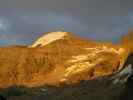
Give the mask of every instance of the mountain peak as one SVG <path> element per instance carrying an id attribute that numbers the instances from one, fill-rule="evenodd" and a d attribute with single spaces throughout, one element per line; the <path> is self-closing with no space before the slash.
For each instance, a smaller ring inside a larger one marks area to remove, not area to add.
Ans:
<path id="1" fill-rule="evenodd" d="M 96 79 L 103 76 L 111 75 L 123 69 L 124 67 L 125 60 L 127 59 L 128 53 L 129 51 L 124 48 L 123 45 L 118 45 L 106 43 L 100 43 L 95 41 L 91 41 L 85 40 L 77 36 L 76 36 L 69 32 L 65 32 L 60 31 L 56 32 L 51 32 L 46 34 L 42 36 L 29 47 L 31 48 L 16 46 L 10 47 L 0 48 L 1 55 L 0 56 L 0 65 L 1 63 L 0 72 L 0 88 L 4 87 L 5 88 L 15 85 L 17 86 L 36 87 L 46 85 L 54 85 L 69 84 L 78 83 L 82 81 L 83 80 L 91 80 Z M 32 47 L 36 47 L 33 50 Z M 38 48 L 41 47 L 43 48 Z M 7 77 L 10 76 L 12 77 Z"/>
<path id="2" fill-rule="evenodd" d="M 37 46 L 42 47 L 56 41 L 61 39 L 65 39 L 63 38 L 70 35 L 69 34 L 68 32 L 58 31 L 56 32 L 51 32 L 46 34 L 42 36 L 38 39 L 36 39 L 38 40 L 34 42 L 32 46 L 31 44 L 31 47 L 39 47 Z"/>

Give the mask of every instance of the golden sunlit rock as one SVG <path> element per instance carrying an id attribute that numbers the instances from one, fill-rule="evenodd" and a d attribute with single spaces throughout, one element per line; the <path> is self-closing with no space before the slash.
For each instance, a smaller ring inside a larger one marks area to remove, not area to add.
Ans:
<path id="1" fill-rule="evenodd" d="M 85 40 L 73 35 L 72 33 L 64 32 L 51 32 L 41 37 L 32 45 L 28 47 L 13 46 L 2 48 L 0 48 L 0 88 L 5 88 L 16 85 L 17 86 L 35 87 L 40 86 L 49 85 L 53 85 L 55 86 L 63 83 L 68 84 L 78 83 L 83 80 L 90 80 L 95 79 L 102 76 L 110 75 L 117 72 L 122 69 L 129 52 L 123 45 L 117 45 L 110 43 L 101 43 L 89 40 Z"/>

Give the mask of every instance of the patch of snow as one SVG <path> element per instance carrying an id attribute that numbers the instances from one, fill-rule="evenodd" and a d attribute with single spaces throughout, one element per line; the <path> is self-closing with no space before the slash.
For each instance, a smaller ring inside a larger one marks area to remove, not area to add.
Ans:
<path id="1" fill-rule="evenodd" d="M 64 77 L 66 78 L 72 75 L 86 71 L 87 71 L 99 64 L 107 58 L 105 57 L 98 57 L 97 53 L 98 54 L 99 54 L 103 52 L 112 53 L 116 53 L 116 55 L 118 55 L 124 52 L 124 49 L 123 48 L 117 49 L 111 48 L 104 46 L 100 46 L 102 47 L 84 48 L 88 51 L 90 51 L 86 54 L 83 54 L 75 56 L 71 56 L 73 57 L 67 61 L 68 62 L 66 63 L 71 65 L 69 66 L 68 67 L 65 71 L 65 73 Z"/>
<path id="2" fill-rule="evenodd" d="M 59 81 L 62 82 L 64 82 L 68 79 L 64 78 L 63 78 Z"/>
<path id="3" fill-rule="evenodd" d="M 129 65 L 124 68 L 126 69 L 124 69 L 114 76 L 113 79 L 115 79 L 113 82 L 113 84 L 121 83 L 125 83 L 129 77 L 130 77 L 133 72 L 132 65 L 130 63 Z"/>
<path id="4" fill-rule="evenodd" d="M 71 66 L 66 69 L 66 72 L 64 76 L 67 77 L 70 75 L 78 73 L 86 70 L 91 68 L 96 64 L 92 64 L 88 62 L 83 62 L 85 63 L 77 63 Z"/>
<path id="5" fill-rule="evenodd" d="M 96 53 L 105 52 L 113 52 L 119 54 L 123 54 L 121 53 L 125 52 L 124 48 L 119 48 L 118 50 L 114 48 L 109 47 L 111 48 L 104 46 L 100 47 L 90 48 L 84 48 L 89 51 L 94 50 L 92 51 Z"/>
<path id="6" fill-rule="evenodd" d="M 48 90 L 44 88 L 41 89 L 42 92 L 46 92 Z"/>
<path id="7" fill-rule="evenodd" d="M 77 56 L 72 56 L 72 59 L 67 61 L 70 63 L 73 63 L 86 60 L 88 59 L 88 56 L 86 55 L 79 55 Z"/>
<path id="8" fill-rule="evenodd" d="M 68 32 L 62 32 L 58 31 L 60 32 L 52 32 L 45 35 L 39 38 L 31 47 L 35 47 L 40 46 L 42 47 L 53 42 L 57 40 L 62 39 L 69 34 L 66 33 Z"/>
<path id="9" fill-rule="evenodd" d="M 132 72 L 132 65 L 130 63 L 127 67 L 126 65 L 126 68 L 119 73 L 118 76 L 126 75 L 127 74 L 131 74 Z"/>
<path id="10" fill-rule="evenodd" d="M 69 76 L 73 75 L 77 73 L 79 73 L 90 70 L 92 68 L 98 64 L 105 59 L 101 58 L 98 58 L 92 61 L 92 62 L 88 60 L 90 59 L 91 61 L 91 59 L 96 57 L 95 54 L 91 53 L 90 54 L 86 54 L 82 55 L 73 56 L 72 59 L 67 61 L 67 63 L 70 63 L 70 65 L 65 71 L 65 75 L 64 76 L 65 78 Z"/>

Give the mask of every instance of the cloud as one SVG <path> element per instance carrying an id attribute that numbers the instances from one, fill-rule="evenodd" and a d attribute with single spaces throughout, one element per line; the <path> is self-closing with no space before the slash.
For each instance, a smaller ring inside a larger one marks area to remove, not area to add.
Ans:
<path id="1" fill-rule="evenodd" d="M 85 37 L 87 36 L 88 38 L 92 37 L 99 40 L 100 39 L 108 39 L 110 40 L 120 36 L 120 32 L 127 32 L 129 28 L 133 26 L 132 15 L 128 15 L 128 13 L 133 13 L 128 11 L 133 10 L 132 8 L 133 0 L 0 0 L 0 40 L 3 41 L 10 41 L 10 43 L 15 43 L 11 41 L 15 41 L 18 43 L 23 43 L 22 41 L 27 42 L 25 43 L 30 43 L 40 36 L 43 32 L 60 30 L 63 29 L 66 31 L 68 31 L 76 33 Z M 114 32 L 118 33 L 117 35 L 113 34 Z M 2 43 L 1 41 L 0 44 Z M 8 42 L 3 42 L 6 43 Z"/>
<path id="2" fill-rule="evenodd" d="M 3 45 L 3 42 L 5 44 L 6 43 L 7 45 L 11 44 L 9 45 L 20 44 L 31 44 L 33 41 L 34 40 L 37 38 L 34 33 L 30 33 L 32 34 L 0 34 L 0 45 Z"/>
<path id="3" fill-rule="evenodd" d="M 0 18 L 0 31 L 3 31 L 1 32 L 6 31 L 7 31 L 10 26 L 10 24 L 8 20 L 4 18 Z"/>

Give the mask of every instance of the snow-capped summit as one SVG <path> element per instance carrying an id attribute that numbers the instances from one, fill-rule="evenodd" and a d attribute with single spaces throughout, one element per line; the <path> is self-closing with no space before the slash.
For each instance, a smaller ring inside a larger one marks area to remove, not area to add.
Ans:
<path id="1" fill-rule="evenodd" d="M 30 46 L 32 47 L 37 47 L 37 46 L 41 47 L 51 43 L 57 40 L 63 39 L 64 37 L 68 35 L 68 32 L 56 31 L 58 32 L 51 32 L 45 35 L 44 35 L 41 37 L 36 41 L 35 41 L 33 45 Z"/>

